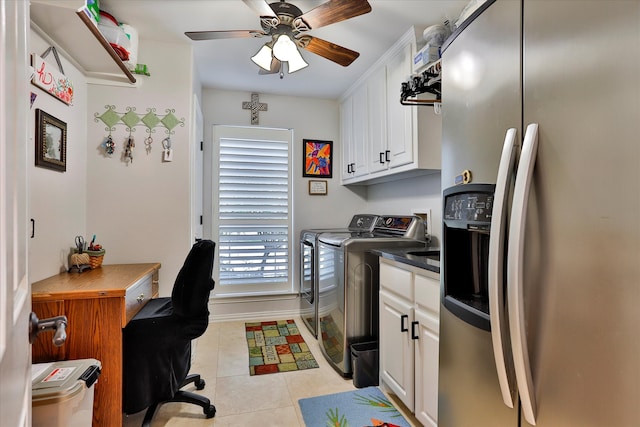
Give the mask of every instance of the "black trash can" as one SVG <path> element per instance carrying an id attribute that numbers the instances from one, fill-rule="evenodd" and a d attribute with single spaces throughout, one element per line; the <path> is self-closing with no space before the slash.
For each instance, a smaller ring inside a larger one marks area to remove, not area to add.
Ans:
<path id="1" fill-rule="evenodd" d="M 378 357 L 378 341 L 368 342 L 356 343 L 351 345 L 351 359 L 353 378 L 354 387 L 361 388 L 378 385 L 379 366 Z"/>

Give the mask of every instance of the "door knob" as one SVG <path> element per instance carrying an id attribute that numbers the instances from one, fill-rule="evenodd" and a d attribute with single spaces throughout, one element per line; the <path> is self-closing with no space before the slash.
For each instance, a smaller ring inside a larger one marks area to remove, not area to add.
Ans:
<path id="1" fill-rule="evenodd" d="M 31 344 L 40 333 L 47 330 L 54 330 L 55 332 L 52 340 L 54 345 L 58 347 L 62 346 L 66 340 L 67 336 L 66 332 L 67 320 L 67 316 L 59 316 L 40 320 L 34 312 L 31 312 L 29 320 L 29 340 Z"/>

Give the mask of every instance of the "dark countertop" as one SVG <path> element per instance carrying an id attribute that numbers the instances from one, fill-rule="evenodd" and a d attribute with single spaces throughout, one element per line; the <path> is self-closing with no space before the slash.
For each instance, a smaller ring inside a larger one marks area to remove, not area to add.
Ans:
<path id="1" fill-rule="evenodd" d="M 417 256 L 409 254 L 409 252 L 420 251 L 435 251 L 439 252 L 439 248 L 426 248 L 423 246 L 416 247 L 398 248 L 372 249 L 371 252 L 376 255 L 388 259 L 401 263 L 413 266 L 434 272 L 440 274 L 440 261 L 425 257 L 426 256 Z"/>

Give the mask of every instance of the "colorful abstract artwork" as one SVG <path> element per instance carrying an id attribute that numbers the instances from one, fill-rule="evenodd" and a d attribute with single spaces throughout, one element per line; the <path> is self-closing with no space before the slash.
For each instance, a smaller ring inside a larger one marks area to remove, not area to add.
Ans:
<path id="1" fill-rule="evenodd" d="M 317 177 L 332 178 L 332 141 L 326 141 L 303 139 L 304 148 L 303 151 L 303 177 Z"/>

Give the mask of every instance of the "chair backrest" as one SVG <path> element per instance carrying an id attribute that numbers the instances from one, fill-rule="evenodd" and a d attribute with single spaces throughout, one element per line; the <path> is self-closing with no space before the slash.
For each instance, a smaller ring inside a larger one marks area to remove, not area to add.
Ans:
<path id="1" fill-rule="evenodd" d="M 209 315 L 208 304 L 210 293 L 214 287 L 215 283 L 212 277 L 215 251 L 215 242 L 208 240 L 202 240 L 194 244 L 186 258 L 183 266 L 179 272 L 175 281 L 171 297 L 174 315 L 190 318 Z"/>

